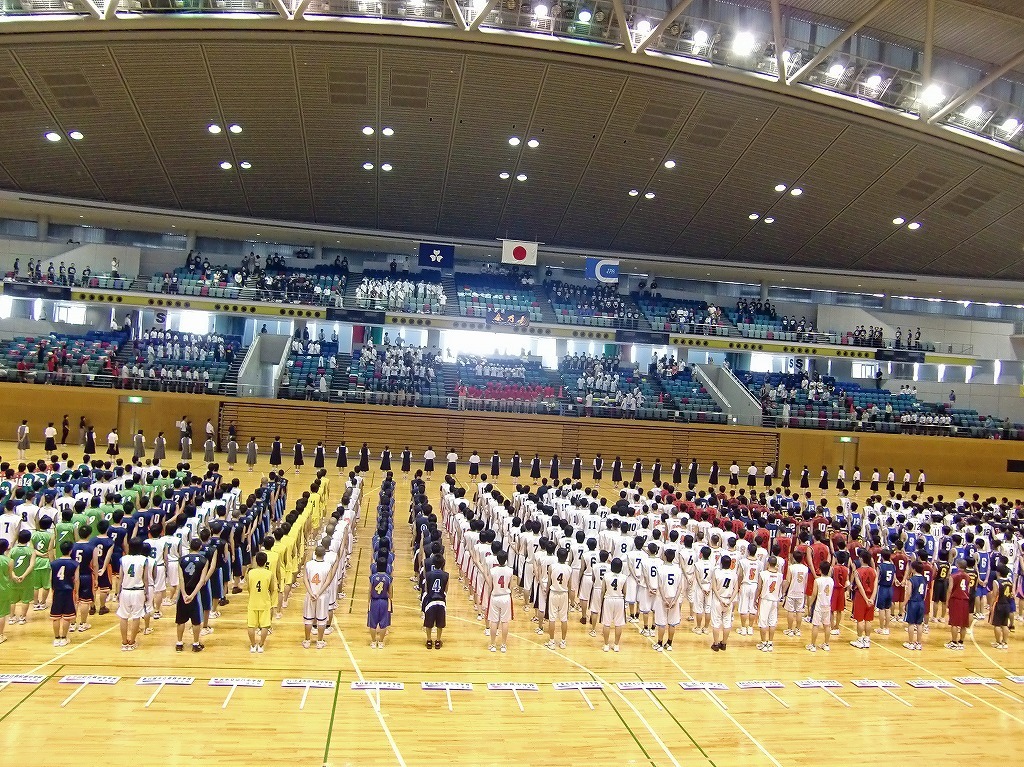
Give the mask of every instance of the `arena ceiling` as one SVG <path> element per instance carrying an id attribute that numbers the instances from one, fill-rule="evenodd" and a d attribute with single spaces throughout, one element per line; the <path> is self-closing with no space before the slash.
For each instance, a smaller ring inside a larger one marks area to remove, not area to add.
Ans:
<path id="1" fill-rule="evenodd" d="M 454 29 L 389 27 L 334 20 L 325 24 L 282 19 L 170 18 L 128 20 L 77 19 L 73 35 L 58 22 L 2 24 L 0 63 L 0 188 L 41 195 L 450 238 L 527 238 L 559 247 L 793 267 L 1024 280 L 1024 163 L 1015 152 L 859 104 L 843 104 L 809 91 L 797 94 L 749 75 L 635 57 L 632 51 Z M 1015 0 L 938 0 L 933 44 L 968 61 L 1008 62 L 1024 45 L 1024 7 Z M 899 0 L 871 20 L 872 27 L 901 40 L 923 34 L 925 0 Z M 878 0 L 791 0 L 786 11 L 851 21 L 876 6 Z M 923 225 L 916 231 L 892 223 L 896 217 Z M 42 138 L 48 130 L 64 137 L 55 144 Z"/>

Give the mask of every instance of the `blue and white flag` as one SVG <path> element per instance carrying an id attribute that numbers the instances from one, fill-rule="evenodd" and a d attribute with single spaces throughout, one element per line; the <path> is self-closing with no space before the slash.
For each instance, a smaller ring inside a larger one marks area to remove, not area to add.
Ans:
<path id="1" fill-rule="evenodd" d="M 619 261 L 611 259 L 601 259 L 593 257 L 587 257 L 586 263 L 585 275 L 587 279 L 595 280 L 599 282 L 613 284 L 619 282 Z"/>
<path id="2" fill-rule="evenodd" d="M 418 263 L 420 267 L 440 269 L 454 269 L 455 246 L 450 244 L 445 244 L 427 243 L 423 242 L 419 244 L 418 259 Z"/>

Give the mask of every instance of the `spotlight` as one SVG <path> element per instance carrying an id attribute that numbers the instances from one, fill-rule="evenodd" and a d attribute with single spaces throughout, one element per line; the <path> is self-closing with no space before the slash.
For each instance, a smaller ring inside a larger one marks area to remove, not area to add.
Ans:
<path id="1" fill-rule="evenodd" d="M 709 40 L 709 36 L 707 32 L 703 30 L 699 30 L 693 34 L 692 47 L 697 48 L 702 48 L 706 46 Z"/>
<path id="2" fill-rule="evenodd" d="M 535 139 L 531 139 L 527 142 L 527 146 L 530 148 L 535 148 L 539 147 L 539 140 Z"/>
<path id="3" fill-rule="evenodd" d="M 374 134 L 374 128 L 371 126 L 366 126 L 362 128 L 362 133 L 367 136 L 370 136 Z"/>
<path id="4" fill-rule="evenodd" d="M 674 169 L 676 166 L 676 162 L 673 160 L 669 160 L 665 161 L 664 166 L 667 169 Z"/>
<path id="5" fill-rule="evenodd" d="M 578 15 L 578 19 L 581 23 L 585 24 L 589 24 L 592 20 L 593 16 L 590 10 L 584 8 L 579 11 Z"/>
<path id="6" fill-rule="evenodd" d="M 905 219 L 902 217 L 897 217 L 893 219 L 892 223 L 897 226 L 901 226 L 905 223 Z"/>
<path id="7" fill-rule="evenodd" d="M 364 170 L 372 170 L 374 166 L 372 162 L 365 162 L 362 166 Z"/>
<path id="8" fill-rule="evenodd" d="M 547 6 L 542 4 L 539 4 L 533 7 L 534 15 L 539 19 L 547 18 L 549 14 L 549 10 Z"/>
<path id="9" fill-rule="evenodd" d="M 919 222 L 912 222 L 907 225 L 908 230 L 913 230 L 915 231 L 921 228 L 922 224 Z"/>
<path id="10" fill-rule="evenodd" d="M 44 138 L 49 141 L 55 143 L 59 142 L 63 139 L 60 134 L 53 131 L 51 131 L 44 134 Z"/>
<path id="11" fill-rule="evenodd" d="M 944 101 L 945 97 L 941 89 L 937 85 L 933 84 L 925 88 L 918 99 L 928 107 L 936 107 Z"/>
<path id="12" fill-rule="evenodd" d="M 71 130 L 68 135 L 70 139 L 77 141 L 84 139 L 84 135 L 81 131 L 75 130 Z"/>
<path id="13" fill-rule="evenodd" d="M 630 189 L 628 193 L 630 197 L 635 197 L 639 195 L 639 191 L 636 189 Z"/>
<path id="14" fill-rule="evenodd" d="M 218 124 L 211 124 L 207 127 L 208 132 L 215 135 L 221 133 L 222 129 Z"/>
<path id="15" fill-rule="evenodd" d="M 979 104 L 974 104 L 969 107 L 964 113 L 965 117 L 970 120 L 975 120 L 979 118 L 983 113 L 983 109 Z"/>
<path id="16" fill-rule="evenodd" d="M 831 66 L 828 71 L 828 77 L 834 80 L 838 80 L 846 71 L 846 67 L 842 64 L 836 63 Z"/>
<path id="17" fill-rule="evenodd" d="M 509 138 L 508 143 L 514 147 L 519 146 L 521 142 L 520 138 L 514 136 Z"/>
<path id="18" fill-rule="evenodd" d="M 735 37 L 732 43 L 732 52 L 740 56 L 746 56 L 753 52 L 756 42 L 752 34 L 745 32 L 740 32 Z"/>
<path id="19" fill-rule="evenodd" d="M 507 172 L 502 171 L 504 172 L 499 173 L 499 178 L 503 180 L 507 180 L 510 176 L 511 175 Z"/>
<path id="20" fill-rule="evenodd" d="M 234 134 L 240 134 L 242 131 L 242 127 L 237 124 L 233 124 L 228 127 L 229 131 Z"/>
<path id="21" fill-rule="evenodd" d="M 219 165 L 220 168 L 226 171 L 226 170 L 230 170 L 232 167 L 232 163 L 231 163 L 227 161 L 222 161 Z"/>

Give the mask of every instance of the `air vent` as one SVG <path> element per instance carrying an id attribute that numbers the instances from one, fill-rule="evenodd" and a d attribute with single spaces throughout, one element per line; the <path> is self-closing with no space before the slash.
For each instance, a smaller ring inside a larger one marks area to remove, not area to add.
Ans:
<path id="1" fill-rule="evenodd" d="M 647 103 L 646 109 L 639 115 L 634 130 L 634 134 L 657 138 L 665 138 L 673 127 L 680 114 L 680 109 L 652 100 Z"/>
<path id="2" fill-rule="evenodd" d="M 426 109 L 428 105 L 430 78 L 429 71 L 400 70 L 396 69 L 391 71 L 390 84 L 390 106 L 399 108 Z"/>
<path id="3" fill-rule="evenodd" d="M 934 196 L 948 182 L 948 178 L 927 170 L 921 172 L 896 193 L 904 198 L 918 202 L 925 202 Z"/>
<path id="4" fill-rule="evenodd" d="M 335 68 L 329 69 L 327 75 L 329 100 L 332 105 L 347 106 L 366 106 L 368 99 L 368 76 L 366 67 L 353 67 L 351 68 Z"/>
<path id="5" fill-rule="evenodd" d="M 942 206 L 944 210 L 950 213 L 966 217 L 974 213 L 997 196 L 997 192 L 975 186 L 966 189 L 956 196 L 948 201 Z"/>
<path id="6" fill-rule="evenodd" d="M 41 75 L 44 82 L 58 104 L 62 109 L 69 110 L 93 108 L 99 108 L 100 104 L 83 73 L 79 71 L 67 71 Z"/>
<path id="7" fill-rule="evenodd" d="M 32 110 L 32 105 L 24 92 L 18 84 L 12 77 L 0 77 L 0 114 L 13 114 Z"/>
<path id="8" fill-rule="evenodd" d="M 686 139 L 689 144 L 709 149 L 717 149 L 723 144 L 738 121 L 738 116 L 705 113 L 696 124 L 695 122 Z"/>

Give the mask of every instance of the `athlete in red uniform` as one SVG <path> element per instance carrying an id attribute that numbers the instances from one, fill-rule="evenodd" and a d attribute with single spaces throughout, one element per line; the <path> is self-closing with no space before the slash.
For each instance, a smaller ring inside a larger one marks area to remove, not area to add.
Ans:
<path id="1" fill-rule="evenodd" d="M 857 630 L 858 638 L 850 643 L 855 647 L 862 649 L 869 649 L 871 626 L 873 621 L 878 582 L 877 573 L 873 566 L 873 559 L 869 551 L 861 549 L 860 553 L 861 565 L 855 572 L 854 581 L 853 617 L 857 624 Z"/>

